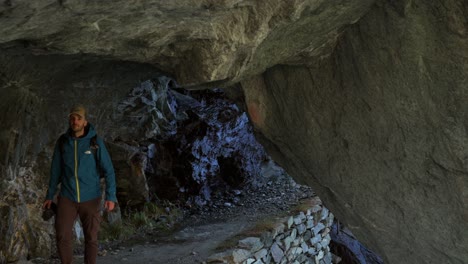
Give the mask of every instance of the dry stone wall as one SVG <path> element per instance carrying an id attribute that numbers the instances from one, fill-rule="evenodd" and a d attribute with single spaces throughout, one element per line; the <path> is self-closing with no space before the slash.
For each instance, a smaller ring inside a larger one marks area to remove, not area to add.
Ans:
<path id="1" fill-rule="evenodd" d="M 319 199 L 316 197 L 311 199 L 311 205 L 308 209 L 301 211 L 296 215 L 280 219 L 275 223 L 270 231 L 266 231 L 257 236 L 252 236 L 244 238 L 238 241 L 236 248 L 214 254 L 207 259 L 206 263 L 220 263 L 265 264 L 271 263 L 280 264 L 292 263 L 297 264 L 307 263 L 314 264 L 325 264 L 332 263 L 332 255 L 329 246 L 331 240 L 330 233 L 334 218 L 334 215 L 325 207 L 321 203 Z"/>

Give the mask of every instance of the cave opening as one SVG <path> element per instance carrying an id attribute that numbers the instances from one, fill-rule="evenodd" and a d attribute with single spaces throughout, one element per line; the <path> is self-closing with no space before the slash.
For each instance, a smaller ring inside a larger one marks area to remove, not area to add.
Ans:
<path id="1" fill-rule="evenodd" d="M 221 158 L 218 158 L 219 170 L 219 174 L 222 181 L 232 188 L 239 188 L 244 184 L 245 180 L 243 176 L 244 175 L 238 165 L 238 162 L 234 161 L 236 160 L 232 158 L 219 157 Z"/>
<path id="2" fill-rule="evenodd" d="M 236 210 L 244 211 L 244 215 L 252 215 L 289 210 L 292 205 L 310 195 L 311 190 L 297 184 L 269 157 L 255 137 L 249 118 L 241 104 L 237 104 L 228 98 L 222 89 L 191 91 L 176 87 L 172 79 L 164 76 L 141 82 L 126 96 L 116 96 L 112 104 L 103 99 L 109 95 L 100 90 L 88 100 L 93 113 L 91 117 L 100 127 L 101 135 L 107 136 L 106 141 L 112 156 L 118 179 L 118 192 L 120 211 L 106 215 L 107 222 L 103 224 L 103 237 L 113 240 L 126 239 L 130 236 L 126 232 L 118 229 L 120 222 L 126 229 L 136 233 L 155 232 L 156 227 L 162 229 L 175 225 L 188 215 L 196 214 L 202 219 L 208 216 L 230 216 Z M 55 124 L 63 120 L 50 119 Z M 193 218 L 194 223 L 201 220 Z"/>
<path id="3" fill-rule="evenodd" d="M 158 130 L 158 134 L 138 144 L 153 147 L 139 148 L 145 156 L 151 148 L 154 153 L 148 155 L 144 172 L 146 176 L 151 198 L 149 202 L 165 203 L 166 200 L 172 204 L 194 214 L 210 215 L 214 213 L 227 215 L 239 208 L 251 206 L 259 211 L 286 211 L 291 205 L 316 196 L 308 187 L 299 185 L 277 165 L 256 140 L 252 126 L 246 112 L 235 103 L 220 89 L 192 91 L 171 87 L 170 82 L 158 79 L 154 79 L 149 82 L 145 82 L 124 101 L 138 101 L 140 105 L 127 105 L 123 112 L 131 113 L 134 119 L 134 113 L 149 113 L 153 115 L 150 119 L 146 116 L 135 119 L 138 124 L 148 130 Z M 330 246 L 324 246 L 328 253 L 341 254 L 343 261 L 359 261 L 363 263 L 370 258 L 361 252 L 369 252 L 352 235 L 351 231 L 334 227 L 330 224 L 326 233 L 330 233 Z M 140 98 L 155 94 L 159 96 L 150 99 L 157 102 L 156 104 L 140 104 L 151 101 Z M 134 191 L 140 192 L 141 187 L 130 185 Z M 139 131 L 146 135 L 151 133 Z M 318 216 L 323 220 L 327 217 Z M 378 261 L 366 263 L 381 263 Z"/>

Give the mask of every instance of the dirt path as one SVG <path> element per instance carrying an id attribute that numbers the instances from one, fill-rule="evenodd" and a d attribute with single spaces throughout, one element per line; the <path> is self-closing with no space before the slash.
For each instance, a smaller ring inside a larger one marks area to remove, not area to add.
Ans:
<path id="1" fill-rule="evenodd" d="M 189 217 L 183 221 L 181 229 L 167 236 L 148 238 L 137 244 L 120 247 L 118 251 L 114 249 L 108 252 L 106 256 L 101 256 L 97 259 L 99 264 L 138 263 L 182 264 L 201 263 L 214 253 L 220 244 L 238 234 L 253 227 L 258 222 L 282 214 L 288 214 L 289 210 L 303 199 L 314 196 L 313 191 L 309 188 L 289 182 L 280 181 L 264 188 L 264 193 L 258 192 L 254 195 L 247 195 L 241 200 L 242 205 L 229 207 L 220 205 L 205 212 L 200 212 Z"/>
<path id="2" fill-rule="evenodd" d="M 217 246 L 224 241 L 253 226 L 254 221 L 250 221 L 245 217 L 240 217 L 227 222 L 221 223 L 210 224 L 192 227 L 187 227 L 167 237 L 161 238 L 155 241 L 128 247 L 121 247 L 118 252 L 114 251 L 107 255 L 98 257 L 98 263 L 106 264 L 125 263 L 153 263 L 157 264 L 161 263 L 170 264 L 201 263 L 214 253 Z"/>
<path id="3" fill-rule="evenodd" d="M 255 190 L 244 190 L 238 194 L 234 195 L 228 200 L 222 197 L 213 197 L 214 204 L 185 218 L 180 224 L 180 229 L 164 236 L 158 235 L 147 235 L 131 242 L 127 241 L 111 247 L 106 245 L 107 252 L 105 256 L 98 256 L 97 264 L 140 263 L 183 264 L 201 263 L 214 253 L 219 245 L 228 239 L 243 231 L 250 229 L 259 221 L 279 215 L 287 215 L 290 209 L 299 203 L 303 199 L 309 198 L 315 195 L 310 188 L 296 184 L 291 178 L 280 171 L 275 167 L 270 166 L 263 171 L 267 180 L 264 185 Z M 83 263 L 83 256 L 75 256 L 74 264 Z M 46 263 L 59 263 L 57 258 Z M 33 262 L 42 264 L 43 262 Z"/>

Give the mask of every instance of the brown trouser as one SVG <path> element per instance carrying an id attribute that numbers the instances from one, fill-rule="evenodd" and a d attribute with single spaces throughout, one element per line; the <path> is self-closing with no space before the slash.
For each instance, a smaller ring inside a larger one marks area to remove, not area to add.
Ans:
<path id="1" fill-rule="evenodd" d="M 74 222 L 79 215 L 85 236 L 85 254 L 84 259 L 86 264 L 95 264 L 98 251 L 98 236 L 97 238 L 100 222 L 100 215 L 99 210 L 101 202 L 101 197 L 92 200 L 80 203 L 74 202 L 64 197 L 58 197 L 57 214 L 55 224 L 58 253 L 62 263 L 65 264 L 73 264 L 73 235 L 72 233 Z"/>

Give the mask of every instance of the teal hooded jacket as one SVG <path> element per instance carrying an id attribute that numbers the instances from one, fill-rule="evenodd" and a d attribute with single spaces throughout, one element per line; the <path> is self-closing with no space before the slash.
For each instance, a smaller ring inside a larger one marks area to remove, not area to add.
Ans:
<path id="1" fill-rule="evenodd" d="M 117 202 L 115 174 L 110 156 L 106 148 L 102 139 L 98 137 L 96 141 L 98 147 L 96 151 L 97 162 L 91 148 L 91 139 L 97 134 L 93 127 L 89 122 L 85 130 L 85 136 L 78 138 L 72 138 L 70 128 L 64 136 L 63 144 L 58 140 L 55 146 L 51 167 L 49 185 L 46 200 L 52 200 L 57 189 L 58 184 L 61 183 L 60 196 L 63 196 L 75 202 L 81 203 L 101 197 L 100 178 L 100 174 L 96 163 L 99 162 L 99 169 L 104 176 L 106 185 L 106 200 Z"/>

